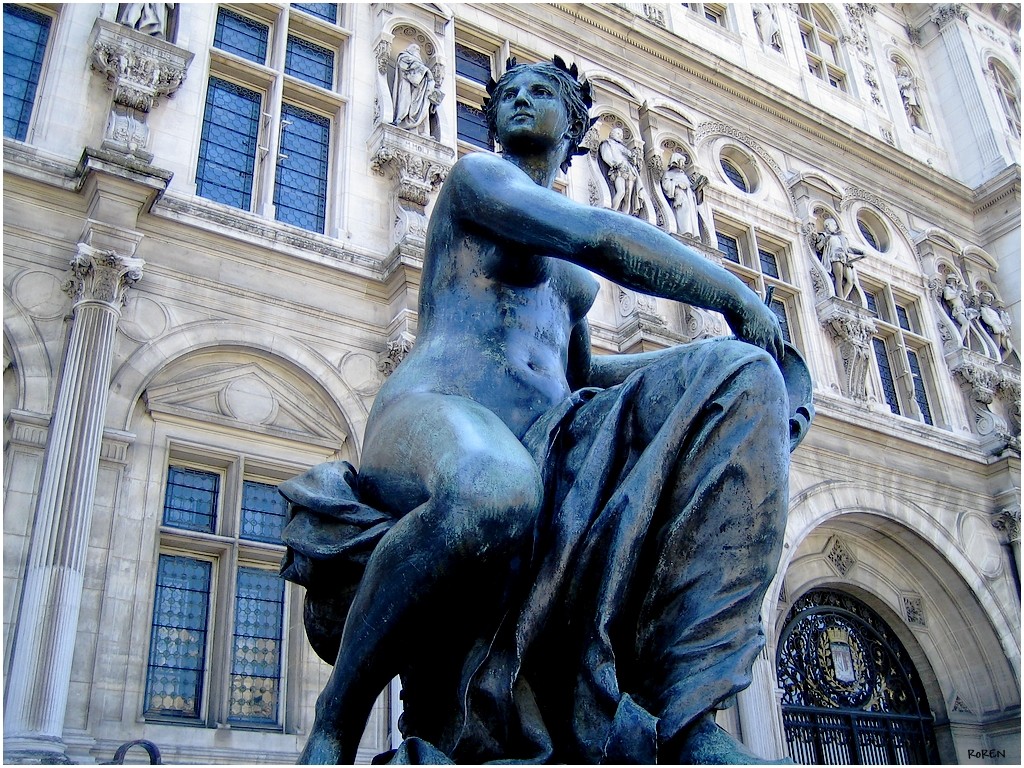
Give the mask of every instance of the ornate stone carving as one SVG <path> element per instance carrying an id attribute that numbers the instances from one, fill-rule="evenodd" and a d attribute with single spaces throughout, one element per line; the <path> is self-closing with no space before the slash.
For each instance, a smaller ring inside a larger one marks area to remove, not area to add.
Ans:
<path id="1" fill-rule="evenodd" d="M 378 362 L 378 370 L 386 377 L 391 375 L 406 356 L 411 350 L 415 342 L 415 338 L 410 334 L 404 332 L 395 339 L 388 341 L 385 352 L 382 353 Z"/>
<path id="2" fill-rule="evenodd" d="M 1020 542 L 1020 533 L 1021 511 L 1020 505 L 1016 504 L 996 511 L 992 515 L 992 524 L 995 529 L 1000 532 L 1002 538 L 1006 543 Z"/>
<path id="3" fill-rule="evenodd" d="M 389 177 L 393 183 L 392 191 L 395 217 L 392 235 L 392 246 L 398 245 L 410 237 L 419 244 L 425 237 L 427 223 L 425 209 L 431 195 L 443 182 L 454 162 L 454 150 L 431 139 L 383 122 L 376 127 L 370 141 L 371 168 L 375 173 Z"/>
<path id="4" fill-rule="evenodd" d="M 844 371 L 842 386 L 843 394 L 849 397 L 862 400 L 867 398 L 866 379 L 871 348 L 870 341 L 876 329 L 874 321 L 866 310 L 831 296 L 816 306 L 819 320 L 830 332 L 837 345 Z"/>
<path id="5" fill-rule="evenodd" d="M 665 27 L 665 16 L 664 9 L 661 4 L 649 3 L 643 3 L 643 11 L 646 18 L 653 23 L 661 27 Z"/>
<path id="6" fill-rule="evenodd" d="M 741 142 L 758 155 L 761 160 L 774 172 L 779 179 L 785 179 L 786 175 L 774 159 L 759 143 L 751 134 L 720 122 L 705 122 L 698 126 L 694 141 L 694 145 L 699 145 L 712 134 L 720 134 L 728 136 Z"/>
<path id="7" fill-rule="evenodd" d="M 955 3 L 937 5 L 932 14 L 932 21 L 941 29 L 950 23 L 958 20 L 966 23 L 968 16 L 964 4 Z"/>
<path id="8" fill-rule="evenodd" d="M 984 437 L 1008 433 L 1006 422 L 1000 415 L 991 410 L 991 406 L 995 400 L 1002 377 L 996 363 L 991 358 L 964 348 L 960 348 L 946 355 L 947 365 L 958 381 L 967 398 L 975 420 L 975 428 L 978 434 Z"/>
<path id="9" fill-rule="evenodd" d="M 847 576 L 857 562 L 856 558 L 852 550 L 840 536 L 833 535 L 826 546 L 826 551 L 825 556 L 830 565 L 834 568 L 837 573 L 842 576 Z"/>
<path id="10" fill-rule="evenodd" d="M 845 190 L 840 202 L 840 210 L 847 210 L 855 201 L 863 201 L 869 203 L 884 213 L 892 224 L 909 240 L 913 238 L 909 230 L 900 218 L 891 208 L 886 201 L 873 192 L 857 186 L 851 186 Z"/>
<path id="11" fill-rule="evenodd" d="M 111 110 L 104 139 L 104 147 L 141 156 L 148 162 L 153 157 L 145 151 L 149 138 L 147 115 L 162 96 L 171 96 L 183 83 L 193 54 L 166 41 L 122 25 L 98 18 L 92 30 L 90 63 L 93 69 L 106 77 L 108 88 L 113 93 Z"/>
<path id="12" fill-rule="evenodd" d="M 109 304 L 119 309 L 123 306 L 127 288 L 140 280 L 145 263 L 143 259 L 119 255 L 113 251 L 96 249 L 84 243 L 79 243 L 77 252 L 70 262 L 70 275 L 64 286 L 65 292 L 72 297 L 75 304 L 84 301 L 95 301 Z"/>
<path id="13" fill-rule="evenodd" d="M 901 594 L 904 615 L 908 624 L 924 628 L 927 626 L 927 621 L 922 598 L 917 595 Z"/>

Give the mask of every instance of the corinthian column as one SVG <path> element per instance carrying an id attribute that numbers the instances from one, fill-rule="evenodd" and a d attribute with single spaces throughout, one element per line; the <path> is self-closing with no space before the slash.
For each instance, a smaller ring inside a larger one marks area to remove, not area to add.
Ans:
<path id="1" fill-rule="evenodd" d="M 70 330 L 49 430 L 10 665 L 4 715 L 4 761 L 61 760 L 64 752 L 62 737 L 84 581 L 85 566 L 116 330 L 127 287 L 140 279 L 144 262 L 133 256 L 140 234 L 91 222 L 72 262 L 66 288 L 73 299 Z M 118 251 L 106 246 L 117 243 Z"/>

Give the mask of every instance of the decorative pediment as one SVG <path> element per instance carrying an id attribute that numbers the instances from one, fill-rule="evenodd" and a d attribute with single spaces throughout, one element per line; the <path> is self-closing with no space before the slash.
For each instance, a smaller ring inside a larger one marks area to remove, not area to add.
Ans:
<path id="1" fill-rule="evenodd" d="M 347 439 L 347 432 L 327 414 L 318 409 L 296 388 L 256 363 L 251 363 L 212 373 L 202 373 L 161 386 L 150 387 L 145 394 L 148 410 L 156 417 L 163 414 L 258 432 L 294 440 L 337 448 Z"/>

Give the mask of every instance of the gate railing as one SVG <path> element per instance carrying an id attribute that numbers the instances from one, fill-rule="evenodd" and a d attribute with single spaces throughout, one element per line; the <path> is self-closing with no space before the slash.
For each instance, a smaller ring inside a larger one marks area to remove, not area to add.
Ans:
<path id="1" fill-rule="evenodd" d="M 930 717 L 868 712 L 860 710 L 827 709 L 787 705 L 783 707 L 783 718 L 789 753 L 795 762 L 808 765 L 863 764 L 934 764 L 938 761 Z"/>

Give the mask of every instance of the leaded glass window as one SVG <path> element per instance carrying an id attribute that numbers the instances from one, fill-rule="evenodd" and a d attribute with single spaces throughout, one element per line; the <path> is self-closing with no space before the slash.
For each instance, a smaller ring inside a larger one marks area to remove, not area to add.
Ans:
<path id="1" fill-rule="evenodd" d="M 337 4 L 333 3 L 291 3 L 291 7 L 333 23 L 337 23 Z"/>
<path id="2" fill-rule="evenodd" d="M 327 179 L 330 132 L 330 119 L 286 103 L 282 108 L 282 127 L 274 196 L 277 220 L 320 233 L 324 231 L 326 215 Z"/>
<path id="3" fill-rule="evenodd" d="M 488 55 L 458 43 L 455 47 L 456 57 L 456 74 L 478 83 L 485 85 L 492 76 L 491 67 L 491 60 Z"/>
<path id="4" fill-rule="evenodd" d="M 727 158 L 721 158 L 721 166 L 726 176 L 732 183 L 735 186 L 744 192 L 749 192 L 749 187 L 747 181 L 737 166 Z"/>
<path id="5" fill-rule="evenodd" d="M 269 33 L 269 27 L 250 18 L 221 7 L 218 12 L 213 43 L 215 47 L 260 64 L 265 64 Z"/>
<path id="6" fill-rule="evenodd" d="M 26 139 L 51 25 L 50 17 L 29 9 L 5 3 L 3 10 L 3 68 L 4 136 L 18 140 Z"/>
<path id="7" fill-rule="evenodd" d="M 483 111 L 460 101 L 457 105 L 457 129 L 458 139 L 483 149 L 492 150 L 486 118 Z"/>
<path id="8" fill-rule="evenodd" d="M 238 569 L 235 602 L 229 709 L 229 721 L 256 724 L 272 724 L 277 721 L 280 696 L 282 629 L 284 597 L 284 581 L 275 571 L 243 566 Z"/>
<path id="9" fill-rule="evenodd" d="M 872 341 L 875 357 L 881 380 L 883 396 L 892 413 L 899 415 L 901 411 L 894 378 L 884 340 L 876 337 Z"/>
<path id="10" fill-rule="evenodd" d="M 334 53 L 330 50 L 294 36 L 289 36 L 286 49 L 285 73 L 296 77 L 307 82 L 329 89 L 333 87 L 334 77 Z"/>
<path id="11" fill-rule="evenodd" d="M 895 306 L 898 323 L 901 328 L 908 331 L 912 331 L 911 325 L 907 309 L 901 305 L 897 304 Z"/>
<path id="12" fill-rule="evenodd" d="M 865 240 L 870 246 L 876 250 L 880 250 L 878 242 L 875 236 L 864 222 L 858 219 L 858 229 Z"/>
<path id="13" fill-rule="evenodd" d="M 867 308 L 871 313 L 877 316 L 878 314 L 877 301 L 874 293 L 864 289 L 864 292 Z"/>
<path id="14" fill-rule="evenodd" d="M 220 481 L 220 475 L 215 472 L 172 466 L 168 470 L 168 476 L 164 503 L 163 524 L 172 527 L 211 533 L 215 531 Z"/>
<path id="15" fill-rule="evenodd" d="M 736 263 L 740 263 L 739 244 L 738 239 L 728 235 L 718 232 L 717 235 L 719 249 L 724 253 L 726 259 Z"/>
<path id="16" fill-rule="evenodd" d="M 775 278 L 780 278 L 777 258 L 775 254 L 763 249 L 758 249 L 758 252 L 762 273 Z"/>
<path id="17" fill-rule="evenodd" d="M 251 206 L 255 163 L 262 102 L 260 94 L 211 75 L 208 89 L 200 145 L 196 181 L 197 195 L 244 210 L 249 210 Z"/>
<path id="18" fill-rule="evenodd" d="M 783 302 L 777 299 L 773 299 L 769 305 L 770 308 L 779 320 L 782 331 L 783 338 L 788 342 L 792 343 L 792 340 L 785 305 Z"/>
<path id="19" fill-rule="evenodd" d="M 287 515 L 287 503 L 275 485 L 246 480 L 243 484 L 241 514 L 240 537 L 244 539 L 279 544 Z"/>
<path id="20" fill-rule="evenodd" d="M 208 617 L 213 565 L 208 561 L 182 556 L 160 555 L 157 571 L 156 587 L 145 697 L 145 711 L 147 715 L 161 715 L 197 720 L 201 713 L 203 687 L 206 665 Z"/>
<path id="21" fill-rule="evenodd" d="M 921 413 L 922 419 L 926 424 L 932 425 L 933 421 L 930 407 L 920 365 L 919 359 L 915 351 L 907 349 L 908 364 L 913 380 L 915 401 Z"/>

